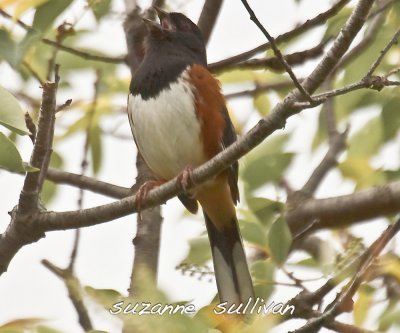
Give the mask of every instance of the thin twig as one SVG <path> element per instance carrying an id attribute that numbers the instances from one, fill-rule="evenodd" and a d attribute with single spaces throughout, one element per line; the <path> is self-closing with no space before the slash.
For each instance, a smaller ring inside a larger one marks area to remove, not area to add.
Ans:
<path id="1" fill-rule="evenodd" d="M 286 81 L 282 81 L 270 83 L 262 83 L 264 84 L 256 83 L 256 88 L 244 90 L 232 93 L 225 94 L 225 98 L 227 99 L 231 99 L 246 96 L 254 96 L 262 92 L 273 90 L 277 90 L 293 88 L 294 83 L 290 80 L 284 80 Z M 298 79 L 301 83 L 304 79 Z"/>
<path id="2" fill-rule="evenodd" d="M 390 41 L 380 53 L 380 54 L 378 57 L 372 65 L 365 77 L 371 77 L 374 72 L 379 65 L 382 61 L 386 54 L 390 49 L 393 45 L 398 43 L 398 40 L 400 36 L 400 30 L 399 28 Z"/>
<path id="3" fill-rule="evenodd" d="M 78 315 L 78 319 L 79 323 L 85 332 L 93 330 L 93 327 L 90 319 L 89 314 L 84 302 L 82 295 L 82 287 L 80 282 L 73 273 L 71 269 L 63 269 L 57 266 L 49 261 L 44 259 L 41 262 L 44 266 L 61 279 L 64 283 L 67 289 L 69 297 Z"/>
<path id="4" fill-rule="evenodd" d="M 80 50 L 76 48 L 63 45 L 58 41 L 51 40 L 47 38 L 42 38 L 41 41 L 46 44 L 50 45 L 60 50 L 70 53 L 88 60 L 90 60 L 108 63 L 118 64 L 126 62 L 126 56 L 121 56 L 117 57 L 97 55 L 83 50 Z M 22 21 L 18 19 L 14 21 L 19 25 L 19 26 L 28 31 L 36 31 L 32 27 Z M 2 9 L 0 9 L 0 15 L 1 15 L 9 19 L 14 20 L 14 18 L 9 14 Z"/>
<path id="5" fill-rule="evenodd" d="M 36 130 L 37 132 L 36 126 L 34 123 L 32 118 L 28 112 L 26 112 L 25 115 L 25 122 L 26 126 L 30 132 L 29 136 L 33 144 L 35 144 L 36 136 Z"/>
<path id="6" fill-rule="evenodd" d="M 250 16 L 250 18 L 262 32 L 268 40 L 273 50 L 276 57 L 280 60 L 286 71 L 289 75 L 294 83 L 294 84 L 305 98 L 305 99 L 311 103 L 313 102 L 312 98 L 308 92 L 304 88 L 298 80 L 293 71 L 291 67 L 283 56 L 274 39 L 260 22 L 254 12 L 251 8 L 246 0 L 240 0 L 248 12 Z"/>
<path id="7" fill-rule="evenodd" d="M 300 25 L 293 29 L 285 33 L 278 36 L 275 40 L 276 43 L 280 43 L 285 42 L 302 34 L 310 29 L 323 24 L 331 17 L 335 16 L 350 0 L 340 0 L 331 7 L 331 8 L 306 21 Z M 261 45 L 253 49 L 239 54 L 211 64 L 208 66 L 211 71 L 215 72 L 221 71 L 226 66 L 230 66 L 245 60 L 249 59 L 258 53 L 268 50 L 271 46 L 269 42 Z"/>
<path id="8" fill-rule="evenodd" d="M 318 166 L 317 166 L 308 180 L 302 188 L 301 191 L 308 195 L 312 195 L 320 184 L 330 169 L 335 166 L 337 162 L 336 160 L 337 156 L 345 147 L 345 143 L 349 128 L 347 128 L 343 133 L 339 133 L 333 138 L 328 150 L 326 154 Z"/>
<path id="9" fill-rule="evenodd" d="M 42 86 L 44 85 L 44 81 L 37 72 L 37 71 L 32 68 L 31 64 L 24 60 L 22 63 L 24 66 L 29 72 L 40 84 Z"/>
<path id="10" fill-rule="evenodd" d="M 252 59 L 230 66 L 225 67 L 224 70 L 225 71 L 232 69 L 266 69 L 268 68 L 275 71 L 284 71 L 285 69 L 281 59 L 275 56 L 276 57 L 271 57 L 259 59 Z M 309 49 L 288 54 L 283 57 L 290 66 L 304 64 L 305 61 L 316 58 L 322 55 L 324 47 L 326 44 L 326 42 L 322 42 L 316 46 Z"/>
<path id="11" fill-rule="evenodd" d="M 46 177 L 49 180 L 59 184 L 64 184 L 73 186 L 87 190 L 113 198 L 120 199 L 126 197 L 130 194 L 129 188 L 119 186 L 105 182 L 89 177 L 54 169 L 49 167 Z"/>
<path id="12" fill-rule="evenodd" d="M 42 42 L 49 45 L 56 47 L 61 50 L 75 55 L 87 60 L 116 64 L 125 63 L 126 61 L 126 56 L 121 56 L 117 57 L 97 55 L 86 51 L 80 50 L 76 48 L 67 46 L 60 44 L 59 44 L 55 41 L 47 39 L 48 38 L 42 38 Z"/>

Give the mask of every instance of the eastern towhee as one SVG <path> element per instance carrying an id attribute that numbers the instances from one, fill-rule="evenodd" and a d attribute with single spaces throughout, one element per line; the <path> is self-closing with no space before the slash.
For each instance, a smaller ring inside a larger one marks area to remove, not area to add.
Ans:
<path id="1" fill-rule="evenodd" d="M 183 174 L 190 177 L 190 170 L 204 163 L 236 141 L 236 134 L 228 113 L 219 83 L 208 71 L 205 46 L 200 30 L 193 22 L 181 13 L 167 13 L 155 7 L 160 20 L 160 24 L 150 21 L 145 21 L 149 31 L 146 43 L 144 59 L 131 81 L 128 102 L 128 114 L 133 135 L 139 151 L 147 165 L 162 182 Z M 220 301 L 229 304 L 247 303 L 251 296 L 254 301 L 254 291 L 239 231 L 235 208 L 240 196 L 237 184 L 239 163 L 235 162 L 225 171 L 187 194 L 179 196 L 183 204 L 193 213 L 197 211 L 197 201 L 203 209 L 213 257 L 214 268 Z"/>

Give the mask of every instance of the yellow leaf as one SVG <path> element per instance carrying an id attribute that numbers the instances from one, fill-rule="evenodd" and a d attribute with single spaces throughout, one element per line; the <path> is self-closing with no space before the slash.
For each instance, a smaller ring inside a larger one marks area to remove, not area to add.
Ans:
<path id="1" fill-rule="evenodd" d="M 372 303 L 373 294 L 375 290 L 369 286 L 365 285 L 360 288 L 358 292 L 358 296 L 357 299 L 354 304 L 353 310 L 353 314 L 354 322 L 356 326 L 362 326 L 362 325 L 367 317 L 369 309 Z"/>
<path id="2" fill-rule="evenodd" d="M 384 272 L 393 276 L 399 281 L 400 281 L 400 261 L 397 257 L 391 256 L 392 257 L 387 257 L 382 260 L 381 263 L 382 267 Z"/>
<path id="3" fill-rule="evenodd" d="M 14 19 L 19 19 L 19 18 L 23 13 L 32 8 L 36 8 L 43 4 L 44 3 L 48 2 L 50 0 L 27 0 L 23 1 L 20 1 L 15 10 L 14 17 Z"/>
<path id="4" fill-rule="evenodd" d="M 370 166 L 367 158 L 349 158 L 342 163 L 338 167 L 342 174 L 345 178 L 349 178 L 355 181 L 357 190 L 364 188 L 381 184 L 386 181 L 384 174 L 379 170 L 374 169 Z"/>

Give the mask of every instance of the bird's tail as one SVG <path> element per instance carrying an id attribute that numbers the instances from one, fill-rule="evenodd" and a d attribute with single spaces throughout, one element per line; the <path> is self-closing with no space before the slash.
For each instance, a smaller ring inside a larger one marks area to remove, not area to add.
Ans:
<path id="1" fill-rule="evenodd" d="M 204 213 L 207 230 L 211 247 L 217 286 L 220 302 L 227 302 L 228 306 L 234 304 L 236 305 L 249 303 L 250 296 L 254 301 L 254 291 L 252 282 L 238 226 L 237 218 L 233 217 L 231 223 L 227 224 L 220 231 L 206 214 Z"/>

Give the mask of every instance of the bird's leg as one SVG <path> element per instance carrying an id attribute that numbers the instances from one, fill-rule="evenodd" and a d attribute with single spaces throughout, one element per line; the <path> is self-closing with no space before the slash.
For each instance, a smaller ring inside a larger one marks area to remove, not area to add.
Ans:
<path id="1" fill-rule="evenodd" d="M 178 176 L 177 179 L 177 181 L 181 184 L 184 191 L 187 192 L 190 185 L 195 185 L 195 182 L 194 182 L 192 177 L 194 168 L 192 165 L 187 165 Z"/>
<path id="2" fill-rule="evenodd" d="M 167 181 L 163 179 L 159 179 L 157 180 L 151 180 L 147 181 L 143 184 L 142 184 L 138 190 L 135 195 L 135 205 L 139 214 L 140 214 L 142 202 L 146 198 L 149 191 L 165 183 Z"/>

